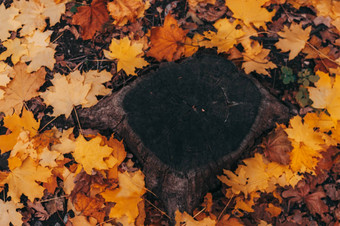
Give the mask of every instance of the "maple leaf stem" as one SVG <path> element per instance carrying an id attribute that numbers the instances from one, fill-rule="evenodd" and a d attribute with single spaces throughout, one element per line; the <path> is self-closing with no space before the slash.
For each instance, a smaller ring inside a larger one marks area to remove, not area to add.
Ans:
<path id="1" fill-rule="evenodd" d="M 193 218 L 195 218 L 203 212 L 206 208 L 205 206 L 204 208 L 194 215 Z M 196 220 L 197 220 L 197 219 L 196 218 Z"/>
<path id="2" fill-rule="evenodd" d="M 340 66 L 339 63 L 338 63 L 330 58 L 326 55 L 317 49 L 315 46 L 308 42 L 306 42 L 309 46 L 317 52 L 319 56 L 321 55 L 325 57 L 325 58 L 338 65 L 339 66 Z"/>
<path id="3" fill-rule="evenodd" d="M 56 120 L 57 117 L 54 117 L 54 118 L 44 125 L 38 132 L 39 133 L 51 123 L 55 120 Z"/>
<path id="4" fill-rule="evenodd" d="M 156 206 L 148 200 L 144 198 L 142 198 L 157 210 L 163 215 L 167 217 L 167 218 L 171 220 L 170 216 L 168 215 L 163 211 Z"/>
<path id="5" fill-rule="evenodd" d="M 73 105 L 73 110 L 74 110 L 78 125 L 79 125 L 80 134 L 84 135 L 83 134 L 83 132 L 80 122 L 77 111 L 76 110 L 74 106 Z"/>
<path id="6" fill-rule="evenodd" d="M 229 205 L 234 196 L 234 195 L 233 193 L 228 202 L 219 215 L 217 219 L 217 223 L 219 221 L 226 209 Z"/>

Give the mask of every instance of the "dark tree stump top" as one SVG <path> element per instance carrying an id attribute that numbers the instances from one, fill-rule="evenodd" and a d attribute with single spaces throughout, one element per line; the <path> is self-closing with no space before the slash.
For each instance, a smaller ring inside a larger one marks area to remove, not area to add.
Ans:
<path id="1" fill-rule="evenodd" d="M 219 184 L 216 175 L 221 174 L 223 168 L 228 168 L 239 158 L 241 154 L 252 146 L 256 138 L 265 131 L 274 127 L 275 123 L 287 122 L 289 118 L 288 108 L 283 105 L 271 95 L 255 80 L 238 71 L 236 67 L 229 61 L 219 56 L 202 54 L 188 59 L 181 63 L 166 63 L 157 71 L 141 77 L 117 92 L 105 98 L 91 108 L 78 111 L 79 118 L 82 123 L 83 127 L 98 128 L 103 130 L 109 128 L 120 134 L 129 149 L 133 152 L 142 164 L 147 188 L 153 191 L 164 202 L 169 215 L 173 216 L 176 209 L 183 211 L 191 212 L 199 203 L 204 194 Z"/>
<path id="2" fill-rule="evenodd" d="M 255 120 L 261 100 L 261 93 L 252 81 L 239 73 L 233 64 L 221 58 L 211 57 L 202 60 L 192 60 L 182 64 L 175 64 L 171 67 L 167 67 L 158 71 L 156 75 L 148 77 L 140 82 L 126 94 L 122 105 L 127 115 L 128 123 L 134 131 L 141 139 L 146 147 L 152 151 L 165 164 L 179 171 L 185 171 L 202 166 L 214 161 L 237 149 L 244 138 L 249 132 L 251 127 Z"/>

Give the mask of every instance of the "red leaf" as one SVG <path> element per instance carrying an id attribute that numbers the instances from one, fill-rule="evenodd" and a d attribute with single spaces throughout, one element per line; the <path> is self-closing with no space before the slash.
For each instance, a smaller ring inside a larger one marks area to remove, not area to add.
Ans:
<path id="1" fill-rule="evenodd" d="M 72 23 L 78 25 L 80 25 L 82 29 L 81 35 L 83 39 L 84 40 L 91 39 L 97 31 L 101 30 L 103 24 L 109 20 L 109 16 L 108 11 L 106 5 L 106 0 L 93 0 L 93 1 L 90 6 L 82 6 L 78 8 L 78 12 L 73 16 Z"/>

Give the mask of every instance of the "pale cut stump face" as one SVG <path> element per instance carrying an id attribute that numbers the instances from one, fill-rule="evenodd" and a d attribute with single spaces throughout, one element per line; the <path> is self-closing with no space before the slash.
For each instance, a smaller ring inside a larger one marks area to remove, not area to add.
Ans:
<path id="1" fill-rule="evenodd" d="M 147 188 L 153 191 L 164 203 L 167 211 L 172 217 L 176 209 L 189 212 L 199 205 L 204 195 L 219 184 L 216 175 L 221 174 L 223 168 L 227 169 L 237 162 L 239 157 L 253 145 L 255 140 L 263 133 L 273 128 L 275 124 L 288 122 L 289 118 L 288 108 L 282 104 L 265 90 L 256 80 L 239 72 L 233 63 L 220 56 L 208 54 L 203 54 L 187 59 L 181 63 L 167 63 L 161 66 L 159 70 L 138 78 L 130 84 L 110 96 L 105 98 L 92 108 L 79 110 L 79 118 L 87 127 L 101 129 L 112 129 L 122 137 L 129 150 L 134 153 L 143 167 Z"/>

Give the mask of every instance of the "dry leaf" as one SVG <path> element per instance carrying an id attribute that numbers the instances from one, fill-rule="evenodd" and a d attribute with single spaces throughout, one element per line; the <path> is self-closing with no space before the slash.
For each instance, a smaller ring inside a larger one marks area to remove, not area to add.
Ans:
<path id="1" fill-rule="evenodd" d="M 30 74 L 26 72 L 27 68 L 27 64 L 21 63 L 13 66 L 13 71 L 10 76 L 14 78 L 7 86 L 4 90 L 5 91 L 4 98 L 0 100 L 0 111 L 4 112 L 7 115 L 11 115 L 13 112 L 20 113 L 24 102 L 29 100 L 34 97 L 40 95 L 37 91 L 40 87 L 45 81 L 45 73 L 46 75 L 45 69 L 41 68 L 36 72 Z"/>
<path id="2" fill-rule="evenodd" d="M 129 22 L 133 23 L 134 22 L 139 18 L 143 17 L 144 15 L 145 10 L 149 8 L 150 4 L 149 1 L 143 2 L 143 0 L 115 0 L 111 2 L 109 2 L 107 7 L 110 13 L 114 20 L 114 24 L 118 26 L 123 26 Z"/>
<path id="3" fill-rule="evenodd" d="M 20 203 L 16 203 L 12 201 L 10 201 L 4 202 L 4 201 L 0 199 L 0 225 L 6 226 L 11 224 L 12 222 L 12 225 L 23 225 L 22 216 L 18 211 L 17 213 L 16 209 L 25 207 Z"/>
<path id="4" fill-rule="evenodd" d="M 275 131 L 270 133 L 264 140 L 263 144 L 264 148 L 264 153 L 265 155 L 269 160 L 277 162 L 282 164 L 285 165 L 289 164 L 290 160 L 289 152 L 292 150 L 292 147 L 287 135 L 283 129 L 282 127 L 278 127 Z"/>
<path id="5" fill-rule="evenodd" d="M 174 61 L 179 59 L 183 56 L 185 49 L 184 45 L 186 38 L 187 31 L 184 30 L 179 27 L 177 22 L 175 18 L 169 14 L 165 18 L 163 27 L 153 27 L 151 30 L 151 34 L 150 38 L 151 42 L 151 47 L 147 54 L 147 55 L 155 58 L 159 61 L 162 61 L 164 59 L 168 61 Z"/>
<path id="6" fill-rule="evenodd" d="M 77 12 L 74 16 L 73 14 L 72 22 L 73 24 L 80 25 L 82 29 L 81 36 L 83 40 L 92 39 L 93 37 L 96 32 L 101 30 L 104 23 L 105 23 L 109 20 L 109 16 L 108 11 L 106 5 L 106 0 L 93 0 L 90 6 L 81 6 L 77 8 Z"/>
<path id="7" fill-rule="evenodd" d="M 64 113 L 67 119 L 75 106 L 87 103 L 86 97 L 91 89 L 91 84 L 85 84 L 84 81 L 85 78 L 81 75 L 79 71 L 75 71 L 67 76 L 63 76 L 59 74 L 55 74 L 53 79 L 51 81 L 53 84 L 53 86 L 48 88 L 48 90 L 40 94 L 44 101 L 47 105 L 53 105 L 53 114 L 51 115 L 58 116 Z"/>
<path id="8" fill-rule="evenodd" d="M 108 169 L 108 165 L 105 163 L 103 159 L 108 157 L 112 154 L 113 149 L 105 145 L 106 146 L 99 146 L 102 141 L 101 137 L 96 137 L 90 140 L 91 141 L 86 141 L 82 135 L 81 135 L 77 138 L 76 143 L 76 147 L 74 151 L 73 156 L 78 163 L 82 164 L 83 167 L 87 174 L 92 174 L 92 169 L 102 170 L 103 169 Z M 116 158 L 115 160 L 115 164 L 117 162 Z"/>
<path id="9" fill-rule="evenodd" d="M 20 62 L 21 57 L 28 54 L 27 46 L 28 45 L 23 43 L 22 39 L 16 38 L 14 40 L 10 39 L 3 42 L 2 45 L 7 48 L 7 50 L 1 53 L 0 56 L 0 60 L 5 60 L 8 58 L 6 57 L 11 57 L 12 63 L 14 64 L 18 64 L 16 63 Z"/>
<path id="10" fill-rule="evenodd" d="M 250 27 L 251 25 L 252 24 L 259 28 L 260 27 L 266 28 L 266 27 L 265 23 L 271 21 L 271 19 L 275 14 L 275 10 L 271 11 L 273 12 L 268 12 L 268 10 L 262 7 L 265 3 L 269 1 L 270 0 L 226 0 L 225 3 L 228 8 L 233 12 L 233 17 L 243 20 L 246 25 Z"/>
<path id="11" fill-rule="evenodd" d="M 5 181 L 8 183 L 9 188 L 8 195 L 11 196 L 12 200 L 16 203 L 20 202 L 20 196 L 23 194 L 27 196 L 30 201 L 34 201 L 35 198 L 41 198 L 44 194 L 43 195 L 44 188 L 36 182 L 46 182 L 51 175 L 51 170 L 41 166 L 37 164 L 29 157 L 22 163 L 21 167 L 15 168 Z"/>
<path id="12" fill-rule="evenodd" d="M 0 27 L 0 39 L 1 41 L 5 41 L 10 35 L 9 31 L 15 31 L 19 28 L 21 24 L 17 21 L 13 19 L 19 14 L 19 9 L 15 8 L 17 7 L 12 6 L 6 9 L 5 4 L 1 4 L 0 7 L 0 19 L 1 21 L 5 21 Z"/>
<path id="13" fill-rule="evenodd" d="M 175 215 L 176 226 L 180 226 L 184 224 L 184 225 L 189 226 L 214 226 L 216 225 L 216 221 L 211 219 L 210 217 L 207 217 L 200 221 L 197 221 L 191 216 L 186 212 L 181 213 L 179 210 L 176 210 Z"/>
<path id="14" fill-rule="evenodd" d="M 306 43 L 309 38 L 310 30 L 311 32 L 311 26 L 305 29 L 302 28 L 302 23 L 301 25 L 294 23 L 293 22 L 289 28 L 285 26 L 282 32 L 278 32 L 278 33 L 282 38 L 274 45 L 278 48 L 281 49 L 285 52 L 290 51 L 289 56 L 289 60 L 290 60 L 294 59 L 305 46 Z"/>

